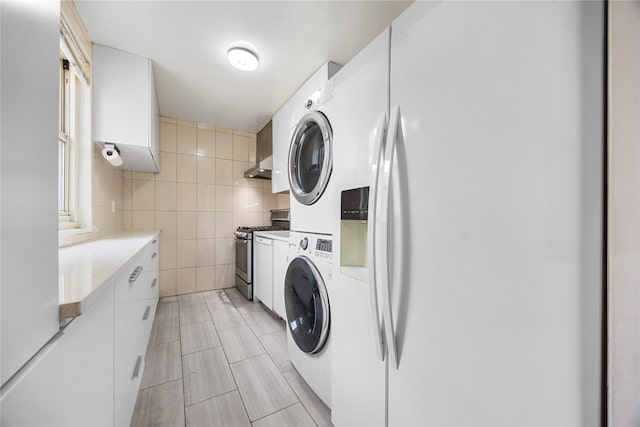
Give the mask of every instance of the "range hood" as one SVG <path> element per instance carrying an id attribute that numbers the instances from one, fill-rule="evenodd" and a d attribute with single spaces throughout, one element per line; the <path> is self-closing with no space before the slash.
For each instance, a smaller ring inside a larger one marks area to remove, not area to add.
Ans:
<path id="1" fill-rule="evenodd" d="M 244 178 L 250 178 L 271 179 L 272 169 L 273 163 L 272 156 L 270 156 L 250 168 L 244 172 Z"/>
<path id="2" fill-rule="evenodd" d="M 271 179 L 272 167 L 273 167 L 272 152 L 272 121 L 270 120 L 258 133 L 256 139 L 256 164 L 244 172 L 244 178 L 250 178 Z"/>

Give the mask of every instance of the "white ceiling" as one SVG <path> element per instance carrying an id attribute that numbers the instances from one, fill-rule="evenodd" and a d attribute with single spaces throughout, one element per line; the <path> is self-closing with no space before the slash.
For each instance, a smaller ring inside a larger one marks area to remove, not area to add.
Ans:
<path id="1" fill-rule="evenodd" d="M 150 58 L 153 62 L 160 111 L 162 115 L 212 124 L 256 133 L 315 70 L 328 60 L 343 65 L 396 18 L 411 2 L 404 1 L 114 1 L 76 0 L 75 4 L 93 42 L 113 47 Z M 226 53 L 230 45 L 237 40 L 247 41 L 255 47 L 260 59 L 259 70 L 250 73 L 234 69 L 227 61 Z"/>

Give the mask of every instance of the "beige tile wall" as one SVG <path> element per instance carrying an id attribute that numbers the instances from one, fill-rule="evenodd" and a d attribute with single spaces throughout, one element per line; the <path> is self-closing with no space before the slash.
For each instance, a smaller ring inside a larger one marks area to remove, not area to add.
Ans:
<path id="1" fill-rule="evenodd" d="M 124 173 L 122 169 L 113 166 L 105 160 L 101 153 L 101 149 L 93 143 L 92 209 L 93 225 L 98 235 L 93 237 L 100 237 L 124 231 L 124 204 L 123 195 Z M 115 212 L 111 209 L 115 206 Z"/>
<path id="2" fill-rule="evenodd" d="M 209 125 L 163 117 L 160 126 L 161 172 L 157 174 L 124 171 L 124 229 L 136 231 L 161 229 L 160 262 L 160 291 L 163 296 L 181 294 L 204 290 L 219 289 L 233 286 L 235 256 L 233 232 L 239 225 L 256 225 L 269 224 L 269 211 L 278 207 L 288 207 L 288 195 L 271 194 L 271 180 L 244 179 L 243 173 L 255 159 L 256 135 L 241 131 L 219 128 Z"/>
<path id="3" fill-rule="evenodd" d="M 121 168 L 112 166 L 102 157 L 100 147 L 95 144 L 91 143 L 92 147 L 91 208 L 92 225 L 93 231 L 89 232 L 64 236 L 59 237 L 59 247 L 75 244 L 124 231 L 124 196 L 123 191 L 124 173 Z M 114 202 L 115 212 L 111 207 Z"/>

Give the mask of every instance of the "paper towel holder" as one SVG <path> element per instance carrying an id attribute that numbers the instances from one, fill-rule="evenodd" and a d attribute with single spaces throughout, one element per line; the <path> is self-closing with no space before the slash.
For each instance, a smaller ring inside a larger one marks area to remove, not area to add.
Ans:
<path id="1" fill-rule="evenodd" d="M 102 152 L 103 157 L 112 165 L 117 167 L 122 165 L 123 163 L 122 157 L 120 156 L 120 152 L 116 145 L 109 143 L 105 143 Z"/>

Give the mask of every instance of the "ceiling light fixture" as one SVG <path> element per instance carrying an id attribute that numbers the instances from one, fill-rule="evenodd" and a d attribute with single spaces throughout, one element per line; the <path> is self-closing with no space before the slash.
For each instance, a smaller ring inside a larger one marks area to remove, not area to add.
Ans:
<path id="1" fill-rule="evenodd" d="M 243 47 L 236 47 L 238 46 L 229 48 L 227 55 L 228 60 L 234 67 L 243 71 L 253 71 L 257 69 L 258 63 L 258 58 L 256 54 L 251 50 L 247 48 Z"/>

